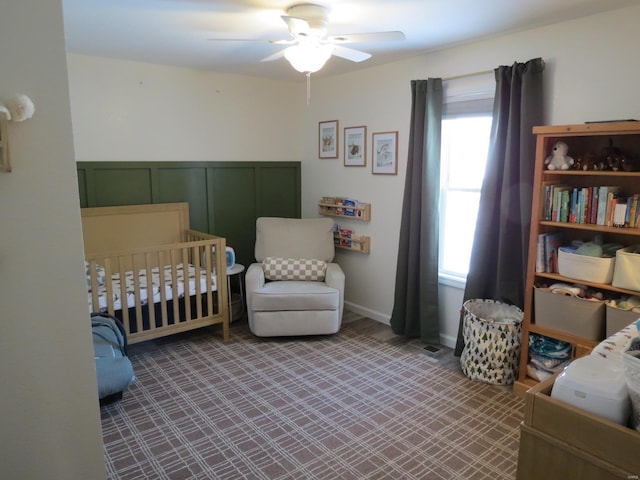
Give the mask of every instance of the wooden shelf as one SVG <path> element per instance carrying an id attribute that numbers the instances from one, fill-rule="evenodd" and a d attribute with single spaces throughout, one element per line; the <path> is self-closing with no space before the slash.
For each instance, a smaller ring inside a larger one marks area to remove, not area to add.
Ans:
<path id="1" fill-rule="evenodd" d="M 580 283 L 578 284 L 601 290 L 615 292 L 626 295 L 638 295 L 639 292 L 632 290 L 616 287 L 610 284 L 605 284 L 573 279 L 554 273 L 535 272 L 535 278 L 542 278 L 554 281 L 554 282 L 571 283 Z"/>
<path id="2" fill-rule="evenodd" d="M 356 235 L 348 236 L 334 235 L 334 244 L 336 248 L 344 249 L 358 252 L 366 254 L 370 254 L 370 237 L 363 235 Z"/>
<path id="3" fill-rule="evenodd" d="M 590 350 L 594 348 L 600 341 L 593 341 L 569 334 L 550 328 L 537 325 L 533 323 L 529 325 L 529 332 L 531 332 L 550 337 L 576 345 L 579 345 Z"/>
<path id="4" fill-rule="evenodd" d="M 371 217 L 371 204 L 357 201 L 353 199 L 341 197 L 323 197 L 318 204 L 318 211 L 320 215 L 338 217 L 350 220 L 369 221 Z M 369 236 L 356 234 L 351 229 L 339 229 L 334 234 L 334 244 L 336 248 L 368 254 L 370 251 L 370 244 L 371 240 Z"/>
<path id="5" fill-rule="evenodd" d="M 339 217 L 349 219 L 365 221 L 369 221 L 371 216 L 371 204 L 351 200 L 351 201 L 337 197 L 332 204 L 323 200 L 318 203 L 318 213 L 322 215 Z M 349 204 L 343 204 L 342 201 L 349 201 Z M 325 200 L 330 198 L 332 197 L 325 197 Z M 352 206 L 351 202 L 355 203 Z"/>
<path id="6" fill-rule="evenodd" d="M 542 226 L 557 228 L 584 230 L 595 233 L 610 233 L 620 235 L 640 236 L 640 228 L 603 226 L 592 224 L 564 222 L 542 221 L 538 222 Z M 640 184 L 638 188 L 640 189 Z"/>
<path id="7" fill-rule="evenodd" d="M 564 141 L 569 147 L 569 155 L 576 159 L 583 155 L 593 154 L 603 159 L 604 149 L 612 145 L 618 148 L 629 159 L 640 159 L 640 122 L 614 122 L 595 124 L 534 127 L 533 132 L 537 137 L 536 144 L 532 207 L 532 219 L 530 231 L 521 348 L 518 380 L 514 383 L 514 393 L 521 395 L 539 383 L 527 375 L 527 366 L 529 362 L 529 334 L 534 333 L 570 343 L 572 347 L 572 359 L 587 354 L 600 342 L 583 338 L 536 324 L 534 308 L 534 287 L 541 282 L 577 283 L 605 292 L 611 292 L 623 295 L 639 295 L 640 292 L 616 287 L 611 285 L 571 279 L 555 273 L 536 272 L 537 242 L 540 233 L 564 232 L 567 243 L 573 240 L 590 241 L 596 235 L 601 235 L 605 243 L 612 242 L 628 245 L 640 243 L 640 229 L 614 227 L 583 223 L 557 222 L 542 220 L 545 200 L 544 186 L 550 184 L 562 184 L 574 188 L 594 187 L 606 185 L 619 185 L 626 196 L 640 193 L 640 171 L 547 170 L 544 163 L 556 141 Z M 634 168 L 640 170 L 640 164 Z"/>

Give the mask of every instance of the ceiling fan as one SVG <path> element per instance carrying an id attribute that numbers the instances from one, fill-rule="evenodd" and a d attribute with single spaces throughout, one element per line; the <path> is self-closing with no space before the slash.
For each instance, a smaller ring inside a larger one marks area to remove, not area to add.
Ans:
<path id="1" fill-rule="evenodd" d="M 292 39 L 282 40 L 266 40 L 271 44 L 286 45 L 288 47 L 261 60 L 263 62 L 276 60 L 285 57 L 296 70 L 309 75 L 320 70 L 332 55 L 355 62 L 361 62 L 371 57 L 369 53 L 343 46 L 342 44 L 371 42 L 404 40 L 404 34 L 399 31 L 392 31 L 361 33 L 327 36 L 328 14 L 328 7 L 315 4 L 304 3 L 294 5 L 288 8 L 285 15 L 281 17 L 288 27 Z"/>

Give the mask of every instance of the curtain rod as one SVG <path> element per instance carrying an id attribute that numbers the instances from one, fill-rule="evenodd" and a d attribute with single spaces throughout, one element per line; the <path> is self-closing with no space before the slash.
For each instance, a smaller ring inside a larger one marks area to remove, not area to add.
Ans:
<path id="1" fill-rule="evenodd" d="M 474 76 L 478 76 L 492 73 L 495 71 L 493 70 L 483 70 L 485 71 L 480 71 L 471 73 L 456 75 L 457 76 L 446 77 L 441 80 L 443 81 L 448 81 L 453 80 L 470 77 Z"/>
<path id="2" fill-rule="evenodd" d="M 470 77 L 483 75 L 493 73 L 495 72 L 495 69 L 490 69 L 492 70 L 487 70 L 475 72 L 464 74 L 457 75 L 449 77 L 442 78 L 442 81 L 446 81 L 453 80 Z M 542 62 L 543 68 L 545 67 L 545 63 L 543 59 Z"/>

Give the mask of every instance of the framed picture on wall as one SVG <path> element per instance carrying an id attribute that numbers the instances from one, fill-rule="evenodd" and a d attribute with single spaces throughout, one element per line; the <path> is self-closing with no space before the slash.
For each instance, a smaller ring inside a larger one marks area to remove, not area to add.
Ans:
<path id="1" fill-rule="evenodd" d="M 378 174 L 397 175 L 397 169 L 398 131 L 380 132 L 372 134 L 372 174 Z"/>
<path id="2" fill-rule="evenodd" d="M 366 166 L 366 126 L 359 126 L 357 127 L 349 127 L 344 129 L 344 166 Z"/>
<path id="3" fill-rule="evenodd" d="M 319 158 L 338 158 L 338 120 L 334 120 L 328 121 L 319 122 Z"/>

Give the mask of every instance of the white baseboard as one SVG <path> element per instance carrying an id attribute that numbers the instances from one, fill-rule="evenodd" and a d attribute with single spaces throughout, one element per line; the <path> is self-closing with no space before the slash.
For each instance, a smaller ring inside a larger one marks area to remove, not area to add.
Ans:
<path id="1" fill-rule="evenodd" d="M 456 344 L 457 342 L 457 338 L 449 335 L 440 335 L 440 340 L 441 344 L 450 348 L 455 349 Z"/>
<path id="2" fill-rule="evenodd" d="M 344 301 L 344 307 L 348 310 L 379 322 L 390 326 L 390 316 L 381 313 L 361 306 L 350 302 Z"/>
<path id="3" fill-rule="evenodd" d="M 345 309 L 361 315 L 384 324 L 386 325 L 390 325 L 390 316 L 361 306 L 362 305 L 355 304 L 351 302 L 345 301 L 344 304 Z M 440 344 L 450 348 L 455 348 L 457 340 L 456 337 L 448 335 L 440 335 Z"/>

